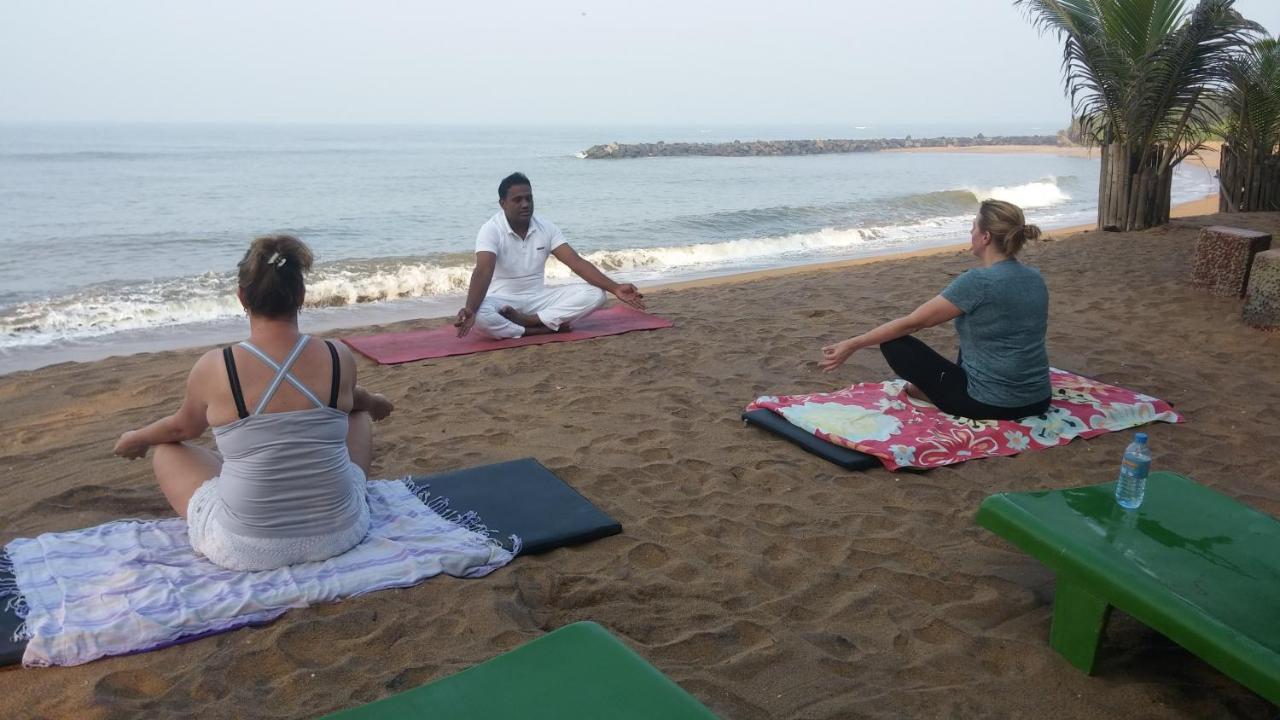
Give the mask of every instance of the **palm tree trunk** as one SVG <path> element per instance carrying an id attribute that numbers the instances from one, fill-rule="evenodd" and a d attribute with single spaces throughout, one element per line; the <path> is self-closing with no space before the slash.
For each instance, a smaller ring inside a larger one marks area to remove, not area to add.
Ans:
<path id="1" fill-rule="evenodd" d="M 1271 154 L 1268 166 L 1265 182 L 1267 190 L 1264 194 L 1264 204 L 1261 209 L 1272 211 L 1280 211 L 1280 154 Z"/>
<path id="2" fill-rule="evenodd" d="M 1257 177 L 1257 171 L 1259 164 L 1260 154 L 1256 148 L 1251 148 L 1252 151 L 1247 153 L 1244 175 L 1246 179 L 1244 198 L 1242 205 L 1245 210 L 1252 210 L 1258 207 L 1260 196 L 1260 184 Z"/>
<path id="3" fill-rule="evenodd" d="M 1160 185 L 1161 189 L 1161 197 L 1159 207 L 1162 208 L 1162 214 L 1156 224 L 1166 224 L 1170 221 L 1171 209 L 1171 201 L 1172 171 L 1166 173 L 1164 178 Z"/>
<path id="4" fill-rule="evenodd" d="M 1169 163 L 1164 161 L 1164 154 L 1173 150 L 1169 148 L 1159 147 L 1149 148 L 1135 147 L 1127 143 L 1118 142 L 1102 145 L 1102 167 L 1100 172 L 1098 228 L 1106 230 L 1141 230 L 1167 222 L 1170 210 L 1171 182 L 1172 174 Z"/>
<path id="5" fill-rule="evenodd" d="M 1110 207 L 1112 202 L 1113 186 L 1109 179 L 1110 162 L 1109 162 L 1110 144 L 1102 144 L 1100 150 L 1101 162 L 1099 180 L 1099 191 L 1097 207 L 1097 227 L 1104 230 L 1108 228 L 1108 221 L 1110 217 Z"/>
<path id="6" fill-rule="evenodd" d="M 1102 145 L 1102 150 L 1099 189 L 1099 229 L 1116 231 L 1126 229 L 1131 182 L 1130 164 L 1131 156 L 1125 143 L 1113 142 Z"/>
<path id="7" fill-rule="evenodd" d="M 1236 174 L 1234 150 L 1230 144 L 1224 143 L 1220 149 L 1218 177 L 1219 195 L 1219 212 L 1234 212 L 1236 208 L 1236 201 L 1232 189 Z"/>
<path id="8" fill-rule="evenodd" d="M 1270 152 L 1264 147 L 1253 147 L 1246 143 L 1226 143 L 1221 151 L 1220 188 L 1220 211 L 1240 212 L 1280 210 L 1280 154 Z"/>
<path id="9" fill-rule="evenodd" d="M 1130 213 L 1127 218 L 1126 230 L 1140 228 L 1147 219 L 1149 211 L 1149 206 L 1155 204 L 1150 195 L 1150 187 L 1153 187 L 1150 164 L 1142 162 L 1140 157 L 1138 170 L 1135 174 L 1131 189 Z"/>

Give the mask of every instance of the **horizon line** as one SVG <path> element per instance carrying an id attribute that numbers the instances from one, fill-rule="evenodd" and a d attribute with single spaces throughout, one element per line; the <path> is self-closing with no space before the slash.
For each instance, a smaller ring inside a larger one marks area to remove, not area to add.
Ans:
<path id="1" fill-rule="evenodd" d="M 668 122 L 602 121 L 594 122 L 572 121 L 563 122 L 535 121 L 516 123 L 471 122 L 387 121 L 275 120 L 117 120 L 95 119 L 88 120 L 12 119 L 0 119 L 0 126 L 63 125 L 109 125 L 270 126 L 433 127 L 461 128 L 468 127 L 501 128 L 534 127 L 682 127 L 747 127 L 770 126 L 798 127 L 805 126 L 847 126 L 851 129 L 870 129 L 875 127 L 900 125 L 941 126 L 965 124 L 1018 125 L 1037 123 L 1055 127 L 1059 121 L 1046 119 L 1024 120 L 972 120 L 964 119 L 925 122 L 905 120 L 859 121 L 828 120 L 788 121 L 743 121 L 721 122 L 698 121 Z"/>

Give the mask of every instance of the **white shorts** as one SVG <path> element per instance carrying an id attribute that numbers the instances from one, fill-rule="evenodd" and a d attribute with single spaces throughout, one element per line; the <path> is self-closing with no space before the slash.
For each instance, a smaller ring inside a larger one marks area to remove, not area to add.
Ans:
<path id="1" fill-rule="evenodd" d="M 188 504 L 188 532 L 192 548 L 218 566 L 233 570 L 249 571 L 268 570 L 299 563 L 324 560 L 347 551 L 359 543 L 368 533 L 371 523 L 364 482 L 358 483 L 360 511 L 356 521 L 350 528 L 330 534 L 299 537 L 278 537 L 262 538 L 239 535 L 226 530 L 217 520 L 215 511 L 220 505 L 217 476 L 199 486 Z"/>

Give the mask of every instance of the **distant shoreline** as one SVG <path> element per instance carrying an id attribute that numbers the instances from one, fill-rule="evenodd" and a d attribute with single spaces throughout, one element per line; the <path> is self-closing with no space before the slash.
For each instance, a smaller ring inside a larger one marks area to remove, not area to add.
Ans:
<path id="1" fill-rule="evenodd" d="M 975 152 L 985 152 L 994 147 L 1020 146 L 1042 148 L 1053 148 L 1068 143 L 1063 137 L 1051 135 L 1004 136 L 987 137 L 980 134 L 972 137 L 898 138 L 858 139 L 762 140 L 701 143 L 660 141 L 651 143 L 611 143 L 592 146 L 579 155 L 585 159 L 630 159 L 634 158 L 702 156 L 719 157 L 754 157 L 841 154 L 898 150 L 914 150 L 923 151 L 954 148 L 973 148 Z"/>

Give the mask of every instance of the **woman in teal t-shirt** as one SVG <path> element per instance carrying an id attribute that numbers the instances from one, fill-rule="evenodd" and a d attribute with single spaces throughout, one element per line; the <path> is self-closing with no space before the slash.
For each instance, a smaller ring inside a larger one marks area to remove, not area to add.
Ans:
<path id="1" fill-rule="evenodd" d="M 824 347 L 820 367 L 829 372 L 840 366 L 857 350 L 878 345 L 893 371 L 908 382 L 907 392 L 914 397 L 931 401 L 946 413 L 974 419 L 1015 419 L 1044 413 L 1049 406 L 1051 391 L 1045 339 L 1049 296 L 1040 272 L 1020 263 L 1015 257 L 1027 240 L 1039 238 L 1040 231 L 1036 225 L 1027 225 L 1021 208 L 1005 201 L 987 200 L 982 203 L 971 230 L 971 251 L 983 264 L 960 275 L 938 295 L 908 315 L 886 323 L 861 335 Z M 954 364 L 910 334 L 955 319 L 961 354 Z"/>

